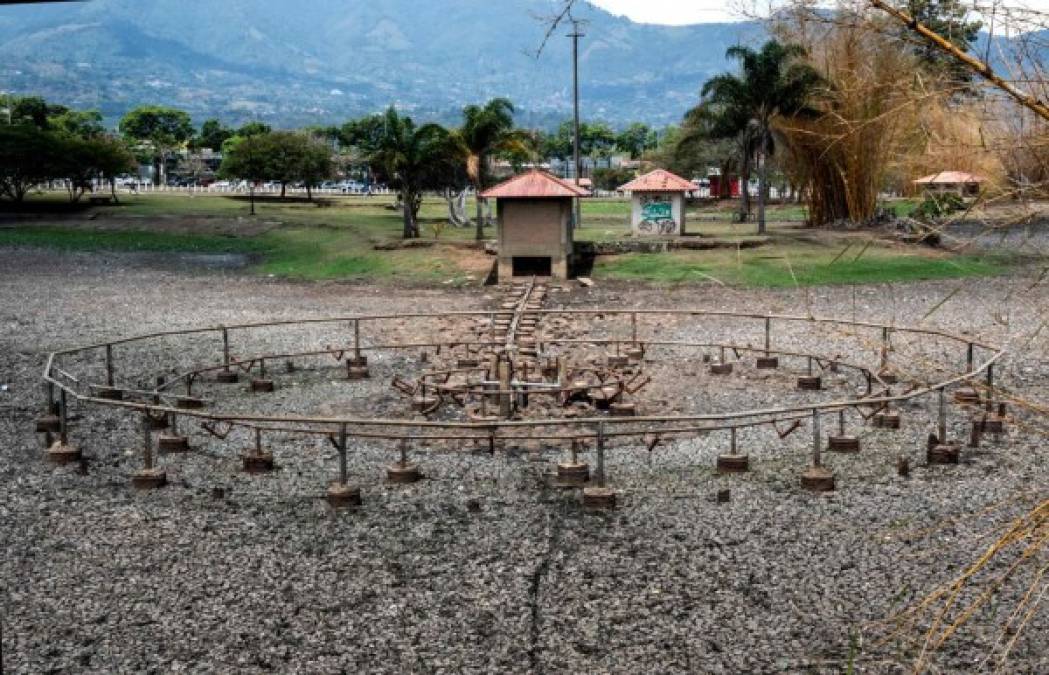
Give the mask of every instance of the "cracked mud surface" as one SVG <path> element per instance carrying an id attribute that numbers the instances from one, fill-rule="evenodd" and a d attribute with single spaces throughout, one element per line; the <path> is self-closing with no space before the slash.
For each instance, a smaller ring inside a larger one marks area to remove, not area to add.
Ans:
<path id="1" fill-rule="evenodd" d="M 4 672 L 842 672 L 851 659 L 859 672 L 907 672 L 916 652 L 912 642 L 887 641 L 880 622 L 954 576 L 991 542 L 999 529 L 1043 498 L 1049 480 L 1043 422 L 1020 413 L 1003 441 L 965 450 L 960 467 L 926 467 L 923 446 L 936 418 L 932 401 L 905 406 L 899 433 L 852 425 L 865 446 L 859 455 L 825 455 L 838 480 L 838 491 L 819 497 L 800 490 L 797 477 L 809 462 L 808 426 L 780 440 L 769 428 L 740 432 L 739 446 L 751 455 L 750 474 L 718 477 L 712 467 L 728 441 L 717 433 L 646 449 L 617 444 L 609 449 L 609 480 L 620 492 L 620 507 L 612 512 L 586 512 L 574 492 L 548 488 L 544 479 L 561 452 L 419 453 L 426 480 L 408 487 L 385 484 L 384 468 L 395 457 L 390 444 L 353 443 L 349 472 L 365 497 L 361 510 L 334 513 L 321 497 L 336 468 L 334 448 L 315 439 L 275 437 L 268 443 L 281 469 L 269 476 L 240 473 L 239 453 L 252 439 L 234 432 L 225 443 L 191 427 L 192 454 L 160 456 L 172 485 L 150 494 L 131 490 L 128 476 L 139 467 L 140 426 L 124 412 L 94 408 L 74 409 L 72 437 L 89 459 L 84 465 L 47 465 L 31 424 L 42 406 L 39 376 L 47 350 L 176 327 L 337 314 L 488 309 L 490 290 L 395 290 L 356 285 L 285 283 L 199 269 L 170 268 L 133 256 L 3 250 L 0 259 L 0 416 L 0 607 Z M 553 300 L 570 306 L 685 307 L 828 314 L 916 324 L 960 283 L 963 287 L 924 323 L 984 337 L 1014 350 L 997 375 L 999 383 L 1029 400 L 1049 401 L 1049 348 L 1037 324 L 1049 308 L 1046 288 L 1023 276 L 989 280 L 773 292 L 720 289 L 634 289 L 622 284 L 572 290 Z M 719 381 L 691 361 L 680 369 L 680 385 L 659 384 L 645 395 L 669 409 L 731 408 L 788 397 L 789 387 L 766 382 L 750 365 Z M 982 662 L 1041 561 L 1015 576 L 999 597 L 932 658 L 946 673 L 991 670 L 996 662 Z M 1049 623 L 1043 604 L 1013 647 L 1007 671 L 1036 673 L 1049 669 L 1044 639 Z M 952 406 L 951 436 L 966 438 L 968 417 Z M 668 324 L 664 330 L 701 339 L 707 328 Z M 912 460 L 910 478 L 897 477 L 894 461 L 902 454 Z M 664 363 L 651 365 L 666 383 L 676 371 Z M 714 494 L 730 488 L 731 501 L 717 505 Z M 323 392 L 295 405 L 324 405 Z M 188 358 L 200 345 L 181 345 Z"/>

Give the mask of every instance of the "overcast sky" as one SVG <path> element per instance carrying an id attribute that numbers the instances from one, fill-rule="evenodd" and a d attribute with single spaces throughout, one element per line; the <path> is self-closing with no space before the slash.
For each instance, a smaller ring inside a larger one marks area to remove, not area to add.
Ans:
<path id="1" fill-rule="evenodd" d="M 743 13 L 767 15 L 770 2 L 779 6 L 783 4 L 783 0 L 589 0 L 593 4 L 599 6 L 615 14 L 624 15 L 635 21 L 642 22 L 674 25 L 728 21 L 738 21 L 744 19 Z M 1004 0 L 1003 5 L 1014 8 L 1027 8 L 1043 12 L 1049 12 L 1049 0 Z M 963 0 L 963 4 L 971 7 L 975 4 L 989 5 L 989 2 L 976 3 L 972 0 Z"/>

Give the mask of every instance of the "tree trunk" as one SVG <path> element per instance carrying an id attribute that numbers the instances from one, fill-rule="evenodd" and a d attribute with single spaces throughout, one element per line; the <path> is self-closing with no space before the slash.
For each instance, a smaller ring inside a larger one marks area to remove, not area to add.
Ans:
<path id="1" fill-rule="evenodd" d="M 415 237 L 415 223 L 412 205 L 413 200 L 409 192 L 401 194 L 403 222 L 403 226 L 402 239 L 410 239 Z"/>
<path id="2" fill-rule="evenodd" d="M 308 201 L 312 201 L 312 188 L 311 184 L 308 182 L 306 183 L 307 197 Z"/>
<path id="3" fill-rule="evenodd" d="M 768 164 L 767 160 L 768 132 L 766 128 L 761 128 L 761 148 L 759 160 L 758 220 L 758 226 L 757 233 L 763 236 L 766 232 L 766 215 L 765 211 L 768 187 L 767 180 L 767 168 Z"/>
<path id="4" fill-rule="evenodd" d="M 480 195 L 481 190 L 479 185 L 477 186 L 475 195 L 476 217 L 476 228 L 475 239 L 477 242 L 484 240 L 484 223 L 483 204 Z"/>
<path id="5" fill-rule="evenodd" d="M 119 203 L 119 199 L 115 189 L 115 178 L 111 176 L 108 180 L 110 188 L 111 194 L 114 204 Z"/>
<path id="6" fill-rule="evenodd" d="M 721 163 L 719 167 L 720 173 L 718 184 L 718 195 L 713 195 L 720 199 L 731 199 L 731 180 L 732 164 L 726 161 Z"/>
<path id="7" fill-rule="evenodd" d="M 286 182 L 282 181 L 281 182 L 281 192 L 280 196 L 281 200 L 285 200 L 286 190 Z"/>
<path id="8" fill-rule="evenodd" d="M 453 227 L 461 228 L 469 225 L 469 221 L 464 212 L 466 191 L 464 190 L 457 193 L 450 188 L 445 190 L 444 196 L 448 205 L 449 213 L 449 221 Z"/>
<path id="9" fill-rule="evenodd" d="M 749 161 L 742 166 L 739 179 L 740 183 L 740 203 L 739 222 L 745 222 L 749 219 L 750 209 L 749 181 L 750 177 L 750 164 Z"/>
<path id="10" fill-rule="evenodd" d="M 249 193 L 250 211 L 250 215 L 255 216 L 255 199 L 254 182 L 249 182 Z"/>

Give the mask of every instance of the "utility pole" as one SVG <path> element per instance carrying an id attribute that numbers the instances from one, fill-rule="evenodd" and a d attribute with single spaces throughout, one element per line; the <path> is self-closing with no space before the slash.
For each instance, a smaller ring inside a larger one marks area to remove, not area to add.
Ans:
<path id="1" fill-rule="evenodd" d="M 573 142 L 575 185 L 579 187 L 581 178 L 582 164 L 580 152 L 579 88 L 578 65 L 578 40 L 586 35 L 580 31 L 580 21 L 572 18 L 573 31 L 567 36 L 572 38 L 573 50 L 573 73 L 574 127 Z M 575 197 L 575 214 L 573 229 L 578 228 L 581 223 L 581 198 Z"/>

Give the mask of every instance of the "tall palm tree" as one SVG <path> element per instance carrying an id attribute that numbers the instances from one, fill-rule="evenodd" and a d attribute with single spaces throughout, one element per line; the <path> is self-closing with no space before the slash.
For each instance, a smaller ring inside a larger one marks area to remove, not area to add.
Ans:
<path id="1" fill-rule="evenodd" d="M 403 238 L 407 239 L 419 237 L 417 218 L 424 190 L 440 187 L 452 166 L 465 160 L 465 151 L 455 137 L 439 124 L 428 124 L 417 127 L 409 116 L 400 116 L 392 105 L 384 115 L 383 126 L 368 153 L 369 161 L 375 171 L 383 175 L 390 185 L 398 189 L 403 212 Z"/>
<path id="2" fill-rule="evenodd" d="M 726 57 L 740 61 L 742 73 L 719 75 L 707 81 L 702 88 L 700 105 L 717 113 L 710 132 L 716 137 L 736 137 L 750 157 L 757 155 L 759 179 L 758 210 L 758 234 L 766 232 L 765 210 L 768 188 L 767 159 L 774 151 L 773 124 L 776 119 L 812 114 L 808 104 L 823 81 L 815 69 L 800 60 L 805 54 L 804 48 L 794 44 L 783 44 L 771 39 L 757 51 L 739 45 L 727 49 Z"/>
<path id="3" fill-rule="evenodd" d="M 516 150 L 524 141 L 522 135 L 514 129 L 514 107 L 511 101 L 505 98 L 494 98 L 483 106 L 473 105 L 466 106 L 463 110 L 463 124 L 459 133 L 468 151 L 467 166 L 467 173 L 478 194 L 488 185 L 488 164 L 492 154 Z M 482 201 L 479 196 L 476 199 L 476 238 L 479 242 L 484 239 L 484 221 Z"/>

